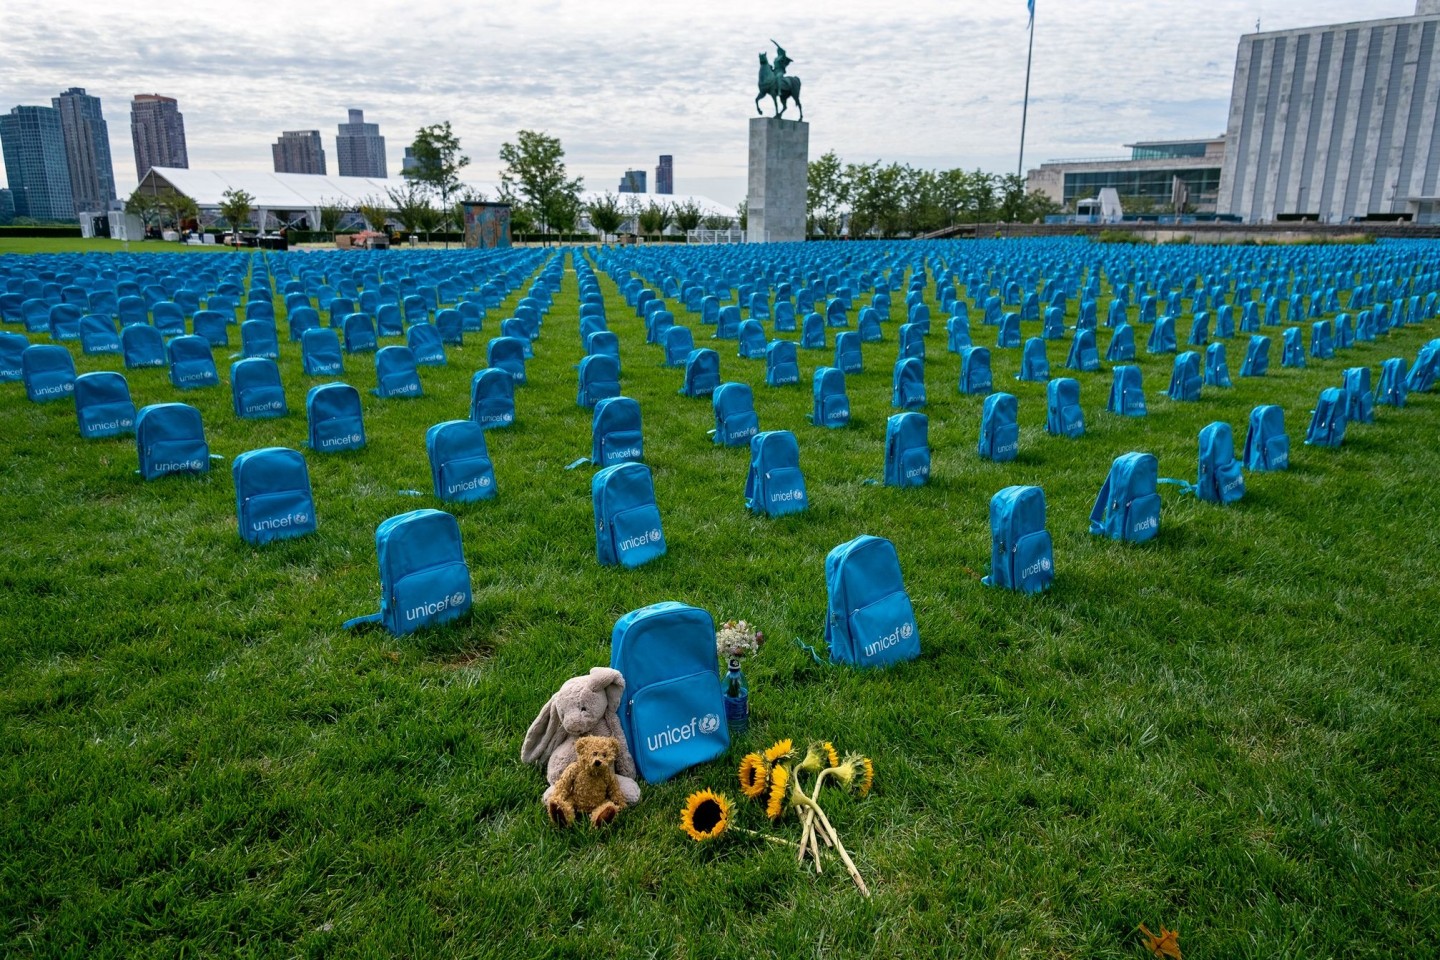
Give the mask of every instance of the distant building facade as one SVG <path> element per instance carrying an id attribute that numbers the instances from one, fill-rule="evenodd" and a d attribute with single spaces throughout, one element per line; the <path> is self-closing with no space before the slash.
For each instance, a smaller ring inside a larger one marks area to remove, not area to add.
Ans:
<path id="1" fill-rule="evenodd" d="M 52 107 L 20 105 L 0 117 L 0 148 L 3 152 L 7 181 L 11 190 L 15 216 L 42 221 L 74 221 L 76 216 L 59 110 Z"/>
<path id="2" fill-rule="evenodd" d="M 75 213 L 106 210 L 117 197 L 114 172 L 107 125 L 103 117 L 100 98 L 87 94 L 83 88 L 70 88 L 52 100 L 52 107 L 58 111 L 65 148 Z"/>
<path id="3" fill-rule="evenodd" d="M 1039 191 L 1073 213 L 1076 201 L 1096 197 L 1101 189 L 1113 187 L 1122 198 L 1141 198 L 1154 204 L 1157 209 L 1169 212 L 1175 197 L 1177 177 L 1189 205 L 1197 213 L 1216 213 L 1226 146 L 1225 137 L 1170 141 L 1143 141 L 1125 145 L 1131 149 L 1130 157 L 1049 161 L 1027 172 L 1027 191 Z"/>
<path id="4" fill-rule="evenodd" d="M 131 106 L 131 129 L 138 179 L 142 179 L 151 167 L 188 168 L 188 154 L 182 114 L 178 110 L 178 103 L 175 99 L 154 94 L 139 94 L 133 98 Z"/>
<path id="5" fill-rule="evenodd" d="M 660 155 L 655 172 L 655 193 L 665 195 L 670 195 L 674 193 L 673 174 L 673 155 Z"/>
<path id="6" fill-rule="evenodd" d="M 319 130 L 285 131 L 272 147 L 274 172 L 325 175 L 326 171 L 325 155 Z"/>
<path id="7" fill-rule="evenodd" d="M 413 147 L 405 147 L 402 159 L 402 175 L 408 174 L 419 168 L 419 162 L 414 153 Z"/>
<path id="8" fill-rule="evenodd" d="M 387 168 L 384 137 L 379 134 L 378 124 L 364 122 L 363 110 L 349 109 L 348 113 L 349 121 L 338 125 L 336 140 L 336 157 L 339 176 L 387 178 Z"/>
<path id="9" fill-rule="evenodd" d="M 627 170 L 622 177 L 618 189 L 619 193 L 647 193 L 647 172 L 643 170 Z"/>
<path id="10" fill-rule="evenodd" d="M 1300 216 L 1335 223 L 1368 216 L 1408 215 L 1419 221 L 1440 222 L 1440 132 L 1437 128 L 1437 104 L 1440 100 L 1440 0 L 1419 0 L 1414 16 L 1252 34 L 1242 37 L 1238 48 L 1227 131 L 1228 149 L 1220 188 L 1219 209 L 1253 222 Z"/>
<path id="11" fill-rule="evenodd" d="M 13 222 L 15 215 L 15 211 L 12 191 L 8 188 L 0 188 L 0 225 L 8 225 Z"/>

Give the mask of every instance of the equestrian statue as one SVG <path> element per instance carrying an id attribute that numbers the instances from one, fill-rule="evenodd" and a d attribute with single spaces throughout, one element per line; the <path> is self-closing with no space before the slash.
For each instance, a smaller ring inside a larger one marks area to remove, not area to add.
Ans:
<path id="1" fill-rule="evenodd" d="M 803 122 L 803 106 L 800 99 L 801 81 L 799 77 L 788 76 L 786 72 L 792 61 L 781 46 L 771 39 L 777 50 L 773 67 L 764 51 L 759 54 L 758 92 L 755 101 L 757 115 L 764 115 L 759 102 L 768 95 L 771 99 L 776 118 L 782 118 L 788 103 L 792 98 L 800 112 L 799 119 Z"/>

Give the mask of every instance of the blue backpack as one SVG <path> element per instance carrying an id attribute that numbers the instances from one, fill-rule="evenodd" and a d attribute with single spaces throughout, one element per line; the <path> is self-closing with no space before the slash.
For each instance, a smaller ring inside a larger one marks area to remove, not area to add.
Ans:
<path id="1" fill-rule="evenodd" d="M 1351 348 L 1355 342 L 1354 320 L 1347 314 L 1340 314 L 1335 320 L 1335 339 L 1334 344 L 1336 349 Z"/>
<path id="2" fill-rule="evenodd" d="M 925 359 L 925 344 L 923 331 L 915 324 L 906 323 L 900 326 L 898 332 L 898 359 L 916 358 L 921 360 Z"/>
<path id="3" fill-rule="evenodd" d="M 1147 352 L 1152 354 L 1173 353 L 1178 349 L 1176 339 L 1174 327 L 1174 318 L 1168 314 L 1157 319 L 1147 342 Z"/>
<path id="4" fill-rule="evenodd" d="M 191 389 L 216 386 L 220 381 L 209 343 L 202 338 L 192 335 L 174 337 L 166 346 L 169 364 L 169 377 L 173 386 L 179 389 Z"/>
<path id="5" fill-rule="evenodd" d="M 770 343 L 766 350 L 766 384 L 772 387 L 799 383 L 798 358 L 795 344 L 790 341 L 778 340 Z"/>
<path id="6" fill-rule="evenodd" d="M 621 363 L 618 336 L 612 332 L 607 330 L 600 330 L 587 335 L 584 344 L 585 356 L 608 356 L 616 360 L 617 372 L 623 368 Z M 683 328 L 671 328 L 683 330 L 688 339 L 688 331 Z"/>
<path id="7" fill-rule="evenodd" d="M 377 386 L 373 393 L 380 398 L 399 397 L 416 398 L 423 394 L 414 354 L 408 347 L 394 345 L 381 348 L 375 355 Z"/>
<path id="8" fill-rule="evenodd" d="M 804 511 L 808 505 L 804 478 L 799 465 L 798 442 L 791 431 L 767 431 L 755 434 L 750 441 L 751 460 L 745 486 L 746 507 L 752 511 L 774 517 Z"/>
<path id="9" fill-rule="evenodd" d="M 1094 372 L 1100 370 L 1100 364 L 1094 330 L 1081 328 L 1076 331 L 1066 363 L 1067 369 L 1084 372 Z"/>
<path id="10" fill-rule="evenodd" d="M 825 349 L 827 345 L 826 340 L 826 329 L 824 317 L 816 312 L 811 312 L 805 316 L 802 322 L 800 347 L 804 349 Z"/>
<path id="11" fill-rule="evenodd" d="M 254 319 L 246 321 L 240 325 L 242 357 L 249 358 L 278 359 L 279 355 L 278 334 L 274 323 L 268 320 Z"/>
<path id="12" fill-rule="evenodd" d="M 1251 335 L 1240 373 L 1241 377 L 1256 377 L 1265 376 L 1268 371 L 1268 355 L 1270 343 L 1270 337 L 1258 335 Z"/>
<path id="13" fill-rule="evenodd" d="M 1204 380 L 1204 385 L 1226 388 L 1232 387 L 1232 383 L 1228 370 L 1225 343 L 1217 341 L 1209 345 L 1206 350 Z"/>
<path id="14" fill-rule="evenodd" d="M 306 460 L 301 453 L 281 446 L 242 452 L 233 462 L 232 473 L 236 496 L 236 511 L 239 534 L 246 542 L 257 546 L 276 540 L 298 537 L 314 532 L 317 526 L 314 501 Z"/>
<path id="15" fill-rule="evenodd" d="M 1302 340 L 1300 327 L 1288 327 L 1283 332 L 1282 367 L 1292 367 L 1302 369 L 1306 367 L 1306 358 Z"/>
<path id="16" fill-rule="evenodd" d="M 1107 536 L 1111 539 L 1133 542 L 1144 542 L 1154 538 L 1159 533 L 1161 501 L 1158 492 L 1158 460 L 1150 453 L 1130 452 L 1115 459 L 1100 490 L 1090 515 L 1091 534 Z"/>
<path id="17" fill-rule="evenodd" d="M 619 618 L 612 632 L 610 666 L 621 673 L 625 682 L 624 702 L 620 714 L 621 727 L 641 778 L 657 784 L 692 766 L 722 756 L 730 744 L 716 654 L 714 621 L 707 611 L 667 600 L 632 611 Z"/>
<path id="18" fill-rule="evenodd" d="M 663 343 L 665 358 L 665 365 L 671 367 L 679 367 L 683 366 L 691 352 L 695 349 L 693 335 L 690 329 L 684 326 L 673 326 L 664 333 Z M 615 339 L 615 334 L 606 332 L 606 336 L 611 339 Z"/>
<path id="19" fill-rule="evenodd" d="M 731 304 L 720 308 L 717 318 L 717 331 L 712 335 L 712 339 L 738 339 L 741 316 L 738 305 Z"/>
<path id="20" fill-rule="evenodd" d="M 1135 360 L 1136 348 L 1133 329 L 1128 323 L 1122 323 L 1115 328 L 1107 351 L 1106 360 L 1111 363 Z"/>
<path id="21" fill-rule="evenodd" d="M 464 322 L 462 315 L 454 308 L 440 309 L 435 316 L 434 325 L 440 337 L 442 344 L 463 346 Z"/>
<path id="22" fill-rule="evenodd" d="M 1080 405 L 1080 384 L 1075 378 L 1058 378 L 1049 382 L 1047 389 L 1047 432 L 1052 435 L 1076 438 L 1084 435 L 1085 427 L 1082 409 Z"/>
<path id="23" fill-rule="evenodd" d="M 580 362 L 578 369 L 577 405 L 588 408 L 592 408 L 603 399 L 620 396 L 619 365 L 614 357 L 604 354 L 585 356 Z"/>
<path id="24" fill-rule="evenodd" d="M 1407 400 L 1406 369 L 1404 357 L 1389 358 L 1382 362 L 1380 381 L 1376 403 L 1403 408 Z"/>
<path id="25" fill-rule="evenodd" d="M 763 326 L 758 319 L 747 319 L 740 324 L 738 338 L 738 356 L 747 359 L 762 359 L 766 349 L 767 343 Z"/>
<path id="26" fill-rule="evenodd" d="M 1346 419 L 1348 423 L 1374 423 L 1374 394 L 1371 388 L 1371 378 L 1369 366 L 1363 367 L 1347 368 L 1343 374 L 1343 387 L 1346 397 Z"/>
<path id="27" fill-rule="evenodd" d="M 1205 346 L 1209 341 L 1209 316 L 1208 312 L 1201 310 L 1194 315 L 1190 334 L 1186 345 L 1197 346 Z"/>
<path id="28" fill-rule="evenodd" d="M 879 315 L 875 308 L 867 306 L 860 310 L 857 325 L 857 331 L 862 342 L 879 342 L 884 339 Z M 793 322 L 788 329 L 794 330 Z M 777 330 L 781 329 L 777 321 Z"/>
<path id="29" fill-rule="evenodd" d="M 1029 593 L 1042 592 L 1053 583 L 1053 548 L 1051 538 L 1045 527 L 1045 501 L 1043 491 L 1038 486 L 1009 486 L 996 493 L 990 500 L 990 524 L 992 540 L 991 573 L 981 581 L 987 585 Z"/>
<path id="30" fill-rule="evenodd" d="M 1433 340 L 1420 347 L 1417 358 L 1406 379 L 1407 392 L 1421 393 L 1428 392 L 1433 386 L 1437 371 L 1440 366 L 1440 340 Z"/>
<path id="31" fill-rule="evenodd" d="M 920 641 L 913 606 L 904 586 L 896 549 L 889 539 L 862 535 L 832 549 L 826 559 L 827 612 L 825 638 L 832 663 L 866 667 L 883 667 L 919 657 Z"/>
<path id="32" fill-rule="evenodd" d="M 1244 467 L 1252 471 L 1278 471 L 1288 469 L 1290 443 L 1285 430 L 1283 409 L 1276 405 L 1259 405 L 1253 409 L 1250 415 L 1244 450 Z"/>
<path id="33" fill-rule="evenodd" d="M 1177 355 L 1173 364 L 1172 377 L 1166 394 L 1173 400 L 1190 402 L 1200 400 L 1203 380 L 1201 373 L 1199 355 L 1193 351 L 1187 351 Z"/>
<path id="34" fill-rule="evenodd" d="M 162 403 L 144 406 L 135 417 L 135 429 L 140 472 L 144 479 L 151 480 L 172 473 L 207 473 L 210 468 L 210 456 L 200 413 L 194 406 L 178 403 Z"/>
<path id="35" fill-rule="evenodd" d="M 1232 306 L 1226 304 L 1218 307 L 1216 314 L 1216 321 L 1214 334 L 1217 339 L 1229 339 L 1235 335 L 1234 311 Z"/>
<path id="36" fill-rule="evenodd" d="M 946 326 L 947 332 L 947 348 L 949 352 L 958 354 L 964 349 L 973 346 L 970 331 L 968 318 L 963 316 L 952 316 L 947 322 Z"/>
<path id="37" fill-rule="evenodd" d="M 863 371 L 863 360 L 861 350 L 861 340 L 858 332 L 852 331 L 844 331 L 837 334 L 835 338 L 835 360 L 834 365 L 846 373 L 859 373 Z"/>
<path id="38" fill-rule="evenodd" d="M 351 313 L 343 319 L 344 349 L 349 353 L 373 351 L 377 349 L 377 337 L 374 323 L 368 315 L 363 313 Z"/>
<path id="39" fill-rule="evenodd" d="M 993 391 L 993 383 L 991 371 L 989 349 L 982 346 L 973 346 L 961 349 L 961 369 L 958 386 L 960 393 L 970 395 L 987 395 Z"/>
<path id="40" fill-rule="evenodd" d="M 256 358 L 234 361 L 230 370 L 233 410 L 236 417 L 247 419 L 268 419 L 287 415 L 288 408 L 278 366 L 275 361 Z"/>
<path id="41" fill-rule="evenodd" d="M 815 372 L 812 379 L 812 412 L 808 415 L 809 423 L 828 428 L 838 428 L 848 425 L 850 416 L 850 405 L 846 389 L 846 379 L 843 371 L 833 367 L 820 367 Z"/>
<path id="42" fill-rule="evenodd" d="M 752 437 L 758 433 L 758 416 L 755 410 L 752 389 L 747 383 L 729 382 L 720 385 L 713 393 L 712 398 L 715 426 L 712 432 L 714 444 L 725 446 L 748 446 Z"/>
<path id="43" fill-rule="evenodd" d="M 298 307 L 288 313 L 290 336 L 291 341 L 300 341 L 306 331 L 321 327 L 318 312 L 312 307 L 307 305 Z"/>
<path id="44" fill-rule="evenodd" d="M 66 399 L 73 395 L 76 373 L 73 359 L 67 348 L 54 344 L 37 344 L 26 347 L 21 353 L 20 360 L 21 376 L 28 400 L 38 403 Z"/>
<path id="45" fill-rule="evenodd" d="M 1128 324 L 1128 306 L 1124 300 L 1118 297 L 1111 300 L 1107 312 L 1107 326 L 1113 328 Z"/>
<path id="46" fill-rule="evenodd" d="M 643 464 L 627 462 L 600 469 L 592 478 L 592 500 L 596 531 L 597 558 L 600 564 L 636 567 L 666 553 L 666 547 L 650 469 Z"/>
<path id="47" fill-rule="evenodd" d="M 692 350 L 685 362 L 683 382 L 679 394 L 695 398 L 712 395 L 720 383 L 719 356 L 715 350 L 706 348 Z"/>
<path id="48" fill-rule="evenodd" d="M 1020 317 L 1015 313 L 1005 313 L 998 328 L 996 347 L 1001 348 L 1017 348 L 1021 346 Z"/>
<path id="49" fill-rule="evenodd" d="M 1235 457 L 1232 429 L 1227 422 L 1216 421 L 1203 428 L 1199 436 L 1198 481 L 1191 490 L 1203 501 L 1228 504 L 1238 501 L 1244 496 L 1245 488 L 1241 466 Z"/>
<path id="50" fill-rule="evenodd" d="M 114 321 L 109 316 L 87 315 L 80 321 L 80 338 L 83 354 L 90 355 L 120 353 L 122 349 L 119 335 L 117 334 Z M 0 379 L 4 379 L 3 373 L 0 373 Z"/>
<path id="51" fill-rule="evenodd" d="M 1130 417 L 1141 417 L 1146 415 L 1147 409 L 1143 389 L 1142 373 L 1139 367 L 1126 365 L 1113 368 L 1113 378 L 1107 408 L 1111 412 Z"/>
<path id="52" fill-rule="evenodd" d="M 465 560 L 458 522 L 453 515 L 434 509 L 420 509 L 383 520 L 376 529 L 376 545 L 380 575 L 380 609 L 378 613 L 351 619 L 344 624 L 345 630 L 367 623 L 381 623 L 392 635 L 401 636 L 425 627 L 443 624 L 461 617 L 470 610 L 472 602 L 471 573 Z"/>
<path id="53" fill-rule="evenodd" d="M 978 450 L 980 457 L 997 462 L 1013 461 L 1018 453 L 1018 400 L 1013 395 L 1001 392 L 993 394 L 985 398 L 983 405 Z"/>
<path id="54" fill-rule="evenodd" d="M 416 365 L 443 366 L 447 365 L 447 357 L 438 328 L 430 322 L 420 322 L 411 325 L 406 332 L 406 344 L 413 354 Z"/>
<path id="55" fill-rule="evenodd" d="M 911 411 L 890 416 L 887 420 L 885 442 L 884 485 L 900 488 L 923 485 L 929 480 L 931 455 L 928 439 L 928 416 Z"/>
<path id="56" fill-rule="evenodd" d="M 601 467 L 606 467 L 625 462 L 643 462 L 644 456 L 640 408 L 638 402 L 628 397 L 618 396 L 600 400 L 595 406 L 592 418 L 592 449 L 588 462 Z"/>
<path id="57" fill-rule="evenodd" d="M 926 402 L 923 360 L 912 357 L 898 360 L 894 367 L 892 377 L 892 406 L 903 409 L 912 409 L 925 406 Z"/>
<path id="58" fill-rule="evenodd" d="M 1041 338 L 1048 340 L 1057 339 L 1063 339 L 1065 334 L 1064 309 L 1057 306 L 1047 307 L 1044 312 Z"/>
<path id="59" fill-rule="evenodd" d="M 1304 441 L 1306 445 L 1336 448 L 1342 445 L 1347 425 L 1345 391 L 1334 387 L 1322 390 Z"/>
<path id="60" fill-rule="evenodd" d="M 775 305 L 773 323 L 773 327 L 776 332 L 792 332 L 796 331 L 795 306 L 790 301 L 781 299 Z"/>
<path id="61" fill-rule="evenodd" d="M 302 363 L 305 376 L 333 376 L 343 373 L 343 357 L 338 336 L 333 329 L 325 328 L 306 330 L 302 337 Z"/>
<path id="62" fill-rule="evenodd" d="M 110 371 L 84 373 L 75 379 L 73 389 L 77 419 L 81 436 L 87 440 L 132 433 L 135 429 L 136 409 L 130 394 L 128 383 L 121 374 Z"/>
<path id="63" fill-rule="evenodd" d="M 1015 378 L 1020 381 L 1043 382 L 1050 380 L 1050 370 L 1046 351 L 1045 340 L 1039 337 L 1031 337 L 1026 341 L 1022 355 L 1020 371 Z"/>
<path id="64" fill-rule="evenodd" d="M 1333 332 L 1333 324 L 1328 320 L 1319 320 L 1312 324 L 1310 355 L 1320 359 L 1333 359 L 1335 351 Z"/>
<path id="65" fill-rule="evenodd" d="M 319 453 L 330 453 L 363 448 L 366 443 L 360 395 L 355 388 L 341 381 L 313 386 L 307 393 L 306 404 L 309 447 Z"/>
<path id="66" fill-rule="evenodd" d="M 484 429 L 502 428 L 511 426 L 515 422 L 514 379 L 509 372 L 495 367 L 488 367 L 474 373 L 471 382 L 470 418 Z"/>
<path id="67" fill-rule="evenodd" d="M 922 302 L 918 302 L 910 307 L 908 315 L 909 325 L 915 326 L 920 332 L 922 336 L 929 334 L 930 330 L 931 316 L 929 306 Z"/>
<path id="68" fill-rule="evenodd" d="M 488 454 L 484 428 L 471 419 L 446 421 L 428 428 L 426 435 L 426 448 L 431 470 L 433 489 L 437 498 L 446 502 L 472 502 L 496 497 L 496 488 L 492 462 Z"/>
<path id="69" fill-rule="evenodd" d="M 522 338 L 503 336 L 489 340 L 487 347 L 487 366 L 504 370 L 511 375 L 514 381 L 522 384 L 526 382 L 525 350 L 526 340 Z"/>

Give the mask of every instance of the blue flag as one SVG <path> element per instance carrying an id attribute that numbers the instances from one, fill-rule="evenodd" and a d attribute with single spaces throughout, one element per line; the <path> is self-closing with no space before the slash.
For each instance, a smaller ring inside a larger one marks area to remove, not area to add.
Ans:
<path id="1" fill-rule="evenodd" d="M 1035 9 L 1035 0 L 1026 0 L 1030 19 L 1033 21 Z"/>

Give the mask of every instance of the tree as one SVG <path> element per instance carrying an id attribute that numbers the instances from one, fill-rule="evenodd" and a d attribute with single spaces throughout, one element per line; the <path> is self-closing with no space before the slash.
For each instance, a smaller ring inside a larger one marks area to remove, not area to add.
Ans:
<path id="1" fill-rule="evenodd" d="M 738 227 L 742 232 L 748 230 L 748 197 L 741 200 L 737 206 L 738 222 Z"/>
<path id="2" fill-rule="evenodd" d="M 593 228 L 600 234 L 600 239 L 603 243 L 607 235 L 617 233 L 624 219 L 618 199 L 615 195 L 607 192 L 586 206 L 585 211 Z"/>
<path id="3" fill-rule="evenodd" d="M 419 128 L 411 148 L 415 163 L 412 169 L 403 172 L 403 176 L 414 185 L 423 185 L 436 195 L 441 210 L 450 210 L 452 196 L 460 190 L 459 171 L 470 163 L 469 158 L 461 153 L 458 138 L 452 133 L 450 121 Z"/>
<path id="4" fill-rule="evenodd" d="M 239 231 L 248 221 L 253 208 L 255 197 L 244 190 L 230 188 L 223 193 L 219 207 L 220 216 L 225 220 L 230 227 L 238 245 Z"/>
<path id="5" fill-rule="evenodd" d="M 705 229 L 715 231 L 729 230 L 732 223 L 731 218 L 718 214 L 712 214 L 704 217 L 702 222 Z"/>
<path id="6" fill-rule="evenodd" d="M 348 207 L 338 200 L 322 198 L 321 203 L 318 209 L 319 215 L 319 230 L 333 235 L 337 231 L 342 220 L 349 211 Z"/>
<path id="7" fill-rule="evenodd" d="M 673 213 L 668 204 L 656 201 L 651 201 L 641 211 L 638 216 L 640 231 L 643 235 L 657 236 L 662 235 L 673 220 Z"/>
<path id="8" fill-rule="evenodd" d="M 501 185 L 513 194 L 522 197 L 530 219 L 539 226 L 542 233 L 548 233 L 552 225 L 564 219 L 568 210 L 579 210 L 579 195 L 583 187 L 583 178 L 569 179 L 563 159 L 565 154 L 559 139 L 538 131 L 520 130 L 514 143 L 503 143 L 498 156 L 506 166 L 501 173 Z"/>
<path id="9" fill-rule="evenodd" d="M 412 180 L 400 188 L 387 188 L 387 194 L 390 199 L 395 219 L 399 221 L 404 231 L 411 234 L 426 233 L 428 243 L 428 233 L 438 224 L 439 214 L 419 184 Z"/>
<path id="10" fill-rule="evenodd" d="M 390 212 L 385 202 L 385 198 L 377 197 L 364 197 L 360 202 L 358 206 L 359 213 L 371 231 L 382 233 L 388 233 L 387 224 Z"/>
<path id="11" fill-rule="evenodd" d="M 844 208 L 850 202 L 849 185 L 839 158 L 832 149 L 808 165 L 807 196 L 808 218 L 815 229 L 827 237 L 833 237 L 839 234 Z"/>
<path id="12" fill-rule="evenodd" d="M 149 229 L 153 222 L 159 217 L 160 211 L 157 198 L 150 194 L 144 193 L 138 186 L 126 201 L 124 208 L 126 213 L 141 218 L 143 231 L 148 234 Z"/>
<path id="13" fill-rule="evenodd" d="M 686 234 L 698 228 L 703 216 L 702 210 L 698 204 L 692 199 L 672 206 L 675 225 L 682 233 Z"/>

